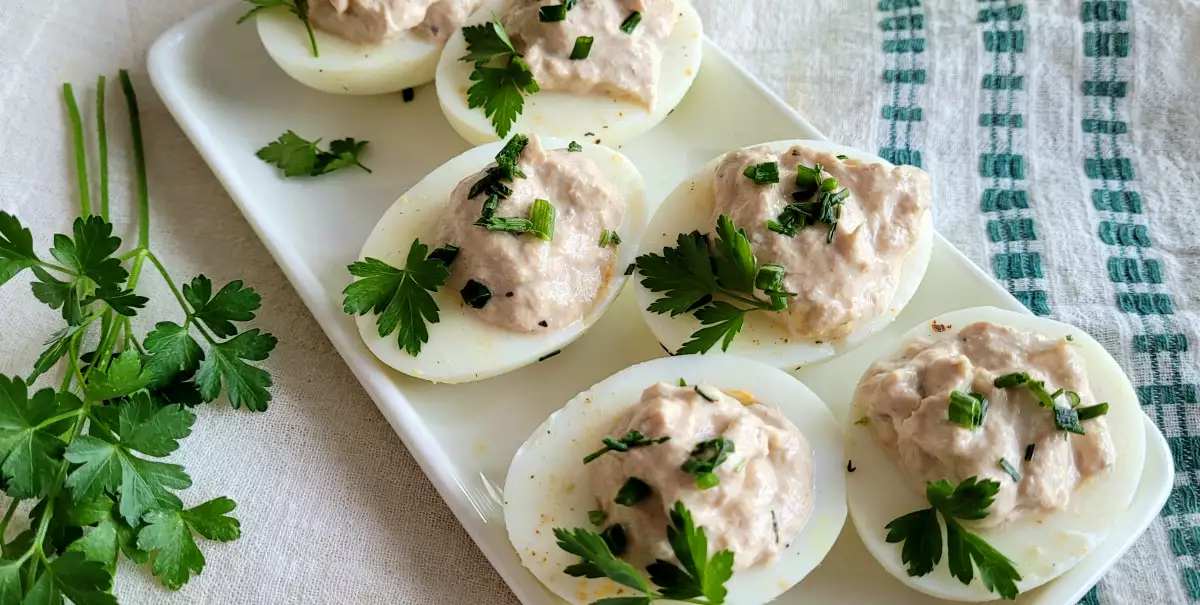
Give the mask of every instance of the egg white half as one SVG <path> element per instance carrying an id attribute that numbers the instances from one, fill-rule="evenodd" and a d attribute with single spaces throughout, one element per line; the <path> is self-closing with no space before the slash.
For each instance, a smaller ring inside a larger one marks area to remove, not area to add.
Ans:
<path id="1" fill-rule="evenodd" d="M 604 314 L 628 279 L 623 271 L 632 261 L 646 221 L 644 187 L 641 175 L 625 156 L 604 146 L 583 144 L 582 155 L 593 162 L 610 185 L 624 197 L 626 204 L 625 216 L 618 231 L 623 239 L 611 269 L 611 276 L 581 320 L 553 332 L 530 334 L 505 330 L 482 321 L 463 303 L 459 292 L 443 288 L 433 295 L 439 306 L 440 322 L 428 325 L 430 338 L 417 357 L 411 356 L 399 346 L 396 332 L 384 338 L 378 335 L 377 315 L 369 312 L 355 318 L 365 345 L 384 363 L 406 374 L 435 382 L 458 383 L 484 379 L 511 371 L 535 362 L 541 357 L 565 347 L 578 338 Z M 504 143 L 497 142 L 466 151 L 437 168 L 400 197 L 379 221 L 363 246 L 360 258 L 373 257 L 402 268 L 411 243 L 416 238 L 433 247 L 437 221 L 447 206 L 452 191 L 462 179 L 481 170 L 494 160 Z M 542 142 L 546 149 L 565 149 L 570 141 L 543 137 Z"/>
<path id="2" fill-rule="evenodd" d="M 924 276 L 932 254 L 934 232 L 931 213 L 927 211 L 921 219 L 919 238 L 916 247 L 904 261 L 896 292 L 884 313 L 839 339 L 820 341 L 792 337 L 786 329 L 771 321 L 762 313 L 748 313 L 744 327 L 731 344 L 727 353 L 751 358 L 785 369 L 793 369 L 844 353 L 892 323 L 914 295 Z M 661 254 L 662 248 L 675 246 L 678 234 L 696 231 L 709 234 L 716 226 L 710 219 L 716 202 L 713 190 L 716 168 L 724 156 L 711 161 L 679 185 L 661 204 L 651 220 L 639 252 Z M 673 317 L 648 311 L 650 304 L 661 296 L 640 285 L 640 275 L 636 275 L 636 292 L 644 320 L 661 344 L 670 351 L 678 350 L 703 325 L 689 313 Z M 855 149 L 823 141 L 807 140 L 786 140 L 762 144 L 780 153 L 796 145 L 843 155 L 865 162 L 882 164 L 889 170 L 895 167 L 880 158 Z M 722 354 L 719 344 L 705 355 Z"/>
<path id="3" fill-rule="evenodd" d="M 1096 400 L 1111 405 L 1106 419 L 1117 455 L 1115 466 L 1108 474 L 1092 479 L 1073 492 L 1067 510 L 1054 514 L 1024 517 L 994 529 L 973 530 L 1013 562 L 1023 579 L 1016 584 L 1022 593 L 1043 584 L 1068 571 L 1103 541 L 1109 530 L 1128 509 L 1138 485 L 1145 458 L 1145 437 L 1143 417 L 1134 388 L 1120 367 L 1103 346 L 1080 329 L 1050 319 L 988 307 L 979 307 L 947 313 L 919 325 L 905 335 L 903 343 L 916 338 L 955 339 L 959 330 L 974 322 L 986 321 L 1056 337 L 1072 336 L 1073 342 L 1085 362 L 1089 384 Z M 874 440 L 870 427 L 852 424 L 864 415 L 856 407 L 847 415 L 846 454 L 857 468 L 847 479 L 850 515 L 865 546 L 886 570 L 913 589 L 936 597 L 958 601 L 987 601 L 999 598 L 984 587 L 976 569 L 972 583 L 966 586 L 949 574 L 946 555 L 932 573 L 921 577 L 909 577 L 901 560 L 901 544 L 887 544 L 885 526 L 895 518 L 930 506 L 923 493 L 916 493 L 901 470 Z M 950 327 L 941 333 L 932 329 L 933 322 Z"/>
<path id="4" fill-rule="evenodd" d="M 390 93 L 417 86 L 433 80 L 439 54 L 443 45 L 439 42 L 409 33 L 395 36 L 378 45 L 359 45 L 313 26 L 320 57 L 313 57 L 307 30 L 301 20 L 285 9 L 261 11 L 255 18 L 262 43 L 270 56 L 289 76 L 311 88 L 334 94 L 367 95 Z"/>
<path id="5" fill-rule="evenodd" d="M 656 104 L 650 112 L 635 102 L 614 99 L 605 95 L 587 95 L 545 90 L 524 97 L 524 110 L 513 125 L 513 131 L 596 142 L 616 147 L 651 129 L 659 123 L 678 105 L 693 83 L 701 65 L 703 33 L 700 17 L 687 0 L 677 0 L 676 7 L 680 16 L 671 34 L 663 43 L 663 54 Z M 471 144 L 479 145 L 499 138 L 482 108 L 468 109 L 467 96 L 473 64 L 459 60 L 466 54 L 466 44 L 461 30 L 450 37 L 437 64 L 436 89 L 442 111 L 455 131 Z M 466 26 L 495 20 L 502 3 L 492 1 L 468 19 Z"/>
<path id="6" fill-rule="evenodd" d="M 842 438 L 833 415 L 820 398 L 795 378 L 773 367 L 743 358 L 686 356 L 651 360 L 622 370 L 576 396 L 539 426 L 516 454 L 510 466 L 504 490 L 505 520 L 509 537 L 524 564 L 547 588 L 571 603 L 584 605 L 600 598 L 631 594 L 629 590 L 607 579 L 573 578 L 562 571 L 579 559 L 557 548 L 552 529 L 556 527 L 593 529 L 586 512 L 597 507 L 582 459 L 597 448 L 619 414 L 639 403 L 644 389 L 658 382 L 675 383 L 681 378 L 689 384 L 707 384 L 726 391 L 740 389 L 754 395 L 758 400 L 783 412 L 806 438 L 814 451 L 814 507 L 808 523 L 774 562 L 735 573 L 729 582 L 727 604 L 754 605 L 769 602 L 803 579 L 825 558 L 844 525 L 846 514 Z"/>

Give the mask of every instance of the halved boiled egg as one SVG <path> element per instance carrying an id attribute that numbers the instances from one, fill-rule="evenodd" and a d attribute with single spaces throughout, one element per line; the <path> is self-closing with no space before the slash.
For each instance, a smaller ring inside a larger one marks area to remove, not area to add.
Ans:
<path id="1" fill-rule="evenodd" d="M 256 17 L 258 32 L 264 47 L 275 62 L 292 78 L 314 89 L 334 94 L 367 95 L 390 93 L 417 86 L 433 80 L 439 54 L 444 44 L 444 38 L 426 34 L 418 34 L 415 29 L 394 34 L 375 44 L 359 44 L 313 25 L 312 32 L 318 52 L 315 57 L 308 30 L 299 18 L 286 9 L 261 11 Z"/>
<path id="2" fill-rule="evenodd" d="M 627 279 L 624 270 L 632 260 L 646 220 L 643 180 L 627 157 L 606 147 L 584 143 L 577 151 L 566 151 L 570 141 L 530 137 L 516 164 L 525 174 L 497 187 L 513 193 L 490 209 L 498 222 L 521 223 L 531 212 L 531 204 L 557 207 L 551 215 L 551 235 L 494 230 L 480 226 L 481 210 L 490 196 L 486 191 L 452 204 L 452 198 L 477 185 L 505 145 L 499 142 L 468 150 L 437 168 L 400 197 L 379 221 L 363 246 L 360 258 L 375 258 L 402 269 L 414 239 L 434 248 L 448 243 L 458 247 L 448 281 L 432 295 L 439 309 L 436 323 L 427 322 L 428 338 L 415 356 L 402 347 L 395 332 L 380 336 L 380 316 L 367 310 L 355 319 L 365 344 L 382 362 L 406 374 L 435 382 L 458 383 L 488 378 L 528 365 L 569 345 L 599 319 L 615 299 Z M 421 321 L 416 309 L 399 321 Z"/>
<path id="3" fill-rule="evenodd" d="M 826 239 L 827 225 L 819 222 L 803 228 L 799 236 L 790 239 L 767 228 L 765 220 L 735 225 L 748 233 L 749 244 L 760 264 L 767 262 L 759 246 L 774 245 L 778 257 L 791 259 L 784 267 L 788 274 L 801 273 L 805 282 L 800 284 L 811 296 L 789 297 L 787 313 L 760 311 L 746 313 L 744 325 L 725 351 L 789 369 L 840 355 L 890 324 L 914 295 L 923 278 L 932 253 L 934 228 L 927 204 L 912 224 L 894 230 L 895 217 L 905 203 L 883 204 L 888 215 L 857 214 L 861 222 Z M 815 158 L 825 158 L 824 168 L 842 178 L 838 186 L 848 189 L 851 203 L 860 196 L 890 195 L 885 186 L 892 179 L 910 188 L 908 177 L 894 177 L 896 167 L 876 156 L 824 141 L 784 140 L 738 150 L 712 160 L 681 184 L 664 200 L 652 218 L 639 252 L 644 255 L 675 246 L 681 233 L 714 233 L 717 169 L 732 154 L 772 154 L 776 159 L 798 145 Z M 650 305 L 664 296 L 645 287 L 645 274 L 638 273 L 636 291 L 644 319 L 663 347 L 675 353 L 704 326 L 691 312 L 672 315 L 650 311 Z M 895 242 L 911 238 L 908 228 L 916 228 L 915 239 L 907 250 L 898 249 L 890 253 L 903 255 L 896 272 L 874 262 L 872 241 Z M 806 336 L 783 324 L 819 321 L 834 325 L 835 336 Z M 757 188 L 786 187 L 792 174 L 780 169 L 781 183 L 754 185 L 739 164 L 729 178 L 740 181 L 736 185 Z M 734 202 L 751 214 L 763 212 L 760 198 Z M 806 253 L 803 246 L 815 243 L 816 252 L 831 260 L 825 263 Z M 856 287 L 851 271 L 862 271 L 866 276 Z M 893 229 L 897 237 L 878 235 L 881 229 Z M 723 345 L 717 344 L 707 354 L 721 353 Z M 856 306 L 868 310 L 859 317 L 854 316 Z M 846 224 L 850 213 L 843 213 L 841 223 Z M 773 211 L 759 218 L 776 218 Z M 867 314 L 876 308 L 878 315 Z"/>
<path id="4" fill-rule="evenodd" d="M 509 537 L 525 566 L 549 589 L 572 604 L 586 604 L 604 598 L 636 595 L 635 591 L 605 578 L 572 577 L 563 570 L 581 560 L 557 545 L 555 528 L 619 534 L 613 549 L 640 572 L 650 560 L 677 561 L 664 535 L 672 509 L 681 504 L 705 533 L 710 557 L 723 550 L 734 553 L 726 603 L 753 605 L 769 602 L 803 579 L 825 557 L 843 527 L 846 515 L 842 439 L 832 413 L 810 389 L 783 371 L 758 362 L 732 356 L 712 357 L 689 356 L 654 359 L 622 370 L 576 396 L 537 428 L 514 456 L 504 488 L 505 520 Z"/>
<path id="5" fill-rule="evenodd" d="M 551 90 L 544 86 L 537 93 L 524 95 L 524 107 L 511 129 L 517 132 L 530 132 L 548 136 L 591 141 L 616 147 L 655 127 L 680 103 L 698 74 L 702 56 L 703 32 L 700 17 L 688 0 L 675 0 L 674 7 L 678 17 L 670 33 L 661 44 L 662 58 L 651 106 L 628 98 L 616 98 L 598 91 L 579 93 L 567 89 Z M 501 138 L 482 108 L 468 107 L 468 89 L 476 83 L 470 79 L 475 64 L 461 60 L 467 53 L 467 45 L 461 29 L 447 41 L 437 65 L 436 88 L 441 109 L 455 131 L 470 143 L 478 145 Z M 603 40 L 597 38 L 591 49 L 591 56 L 578 61 L 595 63 L 595 71 L 611 70 L 613 79 L 620 81 L 633 77 L 622 64 L 613 64 L 602 55 Z M 469 19 L 465 25 L 473 25 L 505 18 L 504 10 L 513 3 L 500 0 L 486 5 Z M 570 23 L 577 11 L 590 10 L 584 3 L 574 4 L 567 12 L 566 21 Z M 574 50 L 569 44 L 556 51 L 566 56 Z M 614 15 L 612 26 L 618 26 L 625 15 Z M 642 32 L 632 28 L 631 33 L 618 35 L 642 36 Z M 541 23 L 542 27 L 555 27 L 559 23 Z M 620 2 L 606 4 L 622 6 Z"/>
<path id="6" fill-rule="evenodd" d="M 1023 593 L 1064 574 L 1099 545 L 1131 504 L 1146 458 L 1143 418 L 1135 391 L 1119 365 L 1098 342 L 1078 328 L 1049 319 L 984 306 L 943 314 L 907 332 L 899 351 L 883 357 L 863 375 L 846 423 L 846 454 L 856 469 L 846 477 L 850 515 L 866 547 L 885 569 L 912 588 L 935 597 L 959 601 L 989 601 L 1000 597 L 984 586 L 977 564 L 970 585 L 950 575 L 948 550 L 928 575 L 909 576 L 899 543 L 887 543 L 887 525 L 899 517 L 932 506 L 918 485 L 949 467 L 998 484 L 998 492 L 984 520 L 959 522 L 1010 560 L 1021 578 L 1015 587 Z M 1046 390 L 1071 389 L 1047 395 L 1064 409 L 1076 404 L 1083 434 L 1061 431 L 1052 410 L 1038 405 L 1027 386 L 993 388 L 993 375 L 1024 371 L 1028 364 L 1032 378 L 1044 377 Z M 949 419 L 948 404 L 937 385 L 966 382 L 955 390 L 980 390 L 993 399 L 974 429 Z M 870 413 L 878 405 L 912 414 L 900 419 Z M 1106 401 L 1107 413 L 1096 417 L 1081 410 Z M 885 451 L 880 434 L 901 444 L 899 451 Z M 969 477 L 943 477 L 953 485 Z M 1050 502 L 1065 504 L 1065 508 L 1047 507 Z"/>

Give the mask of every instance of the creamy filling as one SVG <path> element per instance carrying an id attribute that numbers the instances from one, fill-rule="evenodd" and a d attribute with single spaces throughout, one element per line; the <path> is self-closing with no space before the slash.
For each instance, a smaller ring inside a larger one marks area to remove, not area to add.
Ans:
<path id="1" fill-rule="evenodd" d="M 570 9 L 564 22 L 540 22 L 539 14 L 540 7 L 560 4 L 561 0 L 510 0 L 501 18 L 514 44 L 530 68 L 540 88 L 582 94 L 603 94 L 617 99 L 633 101 L 651 110 L 655 105 L 663 55 L 662 47 L 678 19 L 674 0 L 581 0 Z M 577 39 L 582 36 L 595 38 L 587 59 L 574 60 L 570 58 Z M 621 26 L 633 12 L 640 13 L 641 20 L 630 34 L 622 31 Z"/>
<path id="2" fill-rule="evenodd" d="M 430 39 L 443 41 L 451 35 L 482 2 L 482 0 L 310 0 L 308 13 L 311 23 L 318 28 L 353 43 L 367 45 L 381 44 L 391 38 L 412 31 Z"/>
<path id="3" fill-rule="evenodd" d="M 627 202 L 592 162 L 579 153 L 544 149 L 537 135 L 532 135 L 517 163 L 526 176 L 506 184 L 513 192 L 500 202 L 495 213 L 498 217 L 527 218 L 535 199 L 549 200 L 555 207 L 554 236 L 549 242 L 529 233 L 519 234 L 489 230 L 473 223 L 480 218 L 487 193 L 468 198 L 470 190 L 486 173 L 486 169 L 461 180 L 450 196 L 449 204 L 437 225 L 437 241 L 457 245 L 460 251 L 452 264 L 447 289 L 458 293 L 470 279 L 486 285 L 493 295 L 482 309 L 473 310 L 479 318 L 490 324 L 517 332 L 547 332 L 559 330 L 583 318 L 603 292 L 613 274 L 617 247 L 599 245 L 603 230 L 617 231 L 622 222 Z"/>
<path id="4" fill-rule="evenodd" d="M 623 453 L 610 452 L 587 464 L 591 486 L 601 509 L 607 513 L 606 525 L 622 524 L 630 546 L 625 558 L 639 566 L 657 559 L 674 560 L 665 532 L 671 507 L 680 500 L 690 510 L 696 525 L 705 527 L 710 555 L 723 549 L 734 552 L 734 569 L 743 569 L 774 560 L 803 528 L 811 515 L 814 497 L 814 470 L 812 449 L 797 428 L 781 412 L 760 404 L 746 405 L 711 386 L 699 386 L 712 402 L 694 387 L 680 387 L 660 383 L 645 389 L 640 402 L 615 421 L 609 434 L 617 438 L 637 429 L 648 439 L 671 438 L 660 444 L 633 448 Z M 698 443 L 720 437 L 733 441 L 734 451 L 714 471 L 720 483 L 707 489 L 698 489 L 695 475 L 682 470 Z M 632 476 L 650 485 L 650 496 L 633 507 L 614 503 L 614 497 Z"/>
<path id="5" fill-rule="evenodd" d="M 796 336 L 815 339 L 831 339 L 843 336 L 884 313 L 896 292 L 904 261 L 917 247 L 922 217 L 931 205 L 931 180 L 928 173 L 908 165 L 887 170 L 881 165 L 848 159 L 840 161 L 834 154 L 796 146 L 780 154 L 763 145 L 731 152 L 718 164 L 714 186 L 715 206 L 710 225 L 715 225 L 717 216 L 727 214 L 747 235 L 760 263 L 779 263 L 786 268 L 785 290 L 792 293 L 785 312 L 764 314 Z M 830 243 L 828 239 L 829 226 L 819 222 L 801 229 L 793 238 L 768 229 L 766 222 L 777 219 L 799 188 L 796 184 L 797 164 L 810 168 L 819 163 L 824 167 L 824 176 L 838 179 L 840 186 L 849 190 Z M 778 162 L 780 183 L 759 185 L 742 173 L 746 167 L 767 162 Z"/>
<path id="6" fill-rule="evenodd" d="M 1052 411 L 1040 405 L 1027 388 L 997 388 L 992 383 L 997 377 L 1014 372 L 1027 372 L 1033 380 L 1045 380 L 1045 388 L 1050 394 L 1060 388 L 1078 393 L 1081 407 L 1097 404 L 1088 384 L 1084 361 L 1069 341 L 981 321 L 963 328 L 954 339 L 920 339 L 906 344 L 894 358 L 877 362 L 866 372 L 855 393 L 855 413 L 864 415 L 877 441 L 908 475 L 914 488 L 924 493 L 925 482 L 947 479 L 955 483 L 972 476 L 999 482 L 1000 488 L 983 526 L 995 526 L 1025 515 L 1061 511 L 1068 506 L 1073 491 L 1082 483 L 1111 469 L 1117 457 L 1104 416 L 1082 421 L 1084 436 L 1057 430 Z M 949 421 L 948 412 L 950 392 L 985 394 L 989 404 L 982 426 L 975 430 Z M 1001 467 L 999 460 L 1006 460 L 1021 476 L 1020 482 Z M 1025 454 L 1031 444 L 1033 448 L 1028 461 Z"/>

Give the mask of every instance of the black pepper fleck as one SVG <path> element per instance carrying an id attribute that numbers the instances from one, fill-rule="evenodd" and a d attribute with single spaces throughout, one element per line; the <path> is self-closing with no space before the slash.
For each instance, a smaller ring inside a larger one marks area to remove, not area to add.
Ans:
<path id="1" fill-rule="evenodd" d="M 506 297 L 513 297 L 514 295 L 514 293 L 510 291 L 505 294 Z"/>
<path id="2" fill-rule="evenodd" d="M 855 468 L 852 461 L 848 461 L 847 466 L 847 471 L 851 473 L 852 473 L 856 471 L 856 466 Z"/>
<path id="3" fill-rule="evenodd" d="M 540 320 L 538 325 L 542 327 L 548 327 L 548 323 L 546 320 L 542 320 L 541 322 Z"/>
<path id="4" fill-rule="evenodd" d="M 587 132 L 583 134 L 585 135 L 583 136 L 590 136 L 588 137 L 595 136 L 595 133 L 593 132 Z"/>

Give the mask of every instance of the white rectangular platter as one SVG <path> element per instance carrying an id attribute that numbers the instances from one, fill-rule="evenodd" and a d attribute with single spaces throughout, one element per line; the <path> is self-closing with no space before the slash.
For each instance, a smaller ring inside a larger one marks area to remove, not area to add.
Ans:
<path id="1" fill-rule="evenodd" d="M 631 292 L 627 290 L 592 331 L 557 357 L 502 377 L 467 385 L 436 385 L 402 376 L 377 361 L 360 341 L 354 322 L 341 311 L 340 292 L 350 280 L 346 268 L 377 220 L 398 196 L 433 168 L 468 148 L 443 119 L 431 87 L 417 89 L 415 102 L 404 104 L 398 95 L 355 98 L 329 95 L 306 89 L 283 74 L 263 51 L 253 26 L 234 26 L 242 7 L 222 2 L 164 33 L 151 50 L 149 63 L 152 82 L 172 113 L 243 212 L 333 343 L 470 535 L 525 605 L 561 604 L 522 567 L 503 527 L 500 492 L 511 456 L 530 431 L 577 392 L 628 365 L 663 355 L 660 346 L 643 326 Z M 763 141 L 793 138 L 823 139 L 808 122 L 777 99 L 711 43 L 706 43 L 703 67 L 684 102 L 661 126 L 621 149 L 643 172 L 652 206 L 703 162 L 730 149 Z M 1025 309 L 939 235 L 929 271 L 918 293 L 893 326 L 848 355 L 795 373 L 843 417 L 856 379 L 875 355 L 893 345 L 899 334 L 917 322 L 954 309 L 980 305 Z M 1131 510 L 1105 544 L 1059 580 L 1022 596 L 1020 604 L 1057 605 L 1077 601 L 1159 513 L 1172 483 L 1173 472 L 1165 441 L 1147 418 L 1148 448 L 1145 473 Z M 777 601 L 783 604 L 938 603 L 905 587 L 874 563 L 849 522 L 830 555 L 812 575 Z M 253 157 L 254 151 L 289 128 L 309 138 L 350 136 L 371 141 L 366 162 L 376 170 L 371 174 L 350 170 L 317 179 L 284 180 L 275 169 Z"/>

